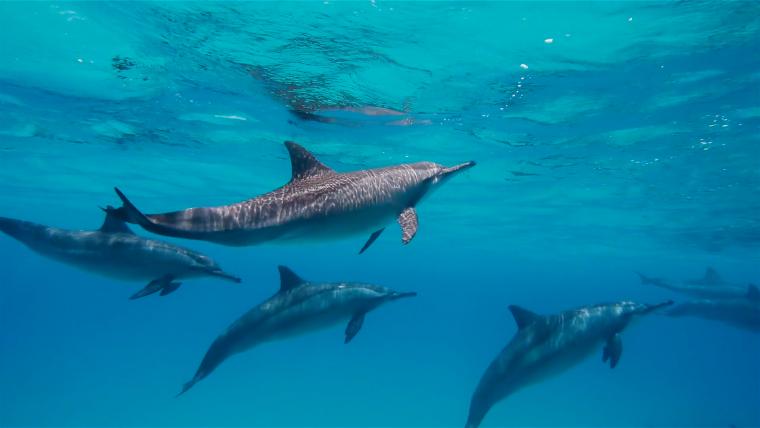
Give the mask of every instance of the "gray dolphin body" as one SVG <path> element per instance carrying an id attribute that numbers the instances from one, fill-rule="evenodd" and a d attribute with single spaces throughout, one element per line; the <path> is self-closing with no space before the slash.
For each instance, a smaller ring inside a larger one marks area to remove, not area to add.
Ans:
<path id="1" fill-rule="evenodd" d="M 625 301 L 617 303 L 584 307 L 549 316 L 542 316 L 516 306 L 509 306 L 518 327 L 517 333 L 491 364 L 482 377 L 472 397 L 466 428 L 477 428 L 493 405 L 522 388 L 560 373 L 579 363 L 603 344 L 603 362 L 609 361 L 611 368 L 616 367 L 622 352 L 621 332 L 625 329 L 633 317 L 649 313 L 658 308 L 672 304 L 672 300 L 654 306 Z"/>
<path id="2" fill-rule="evenodd" d="M 652 285 L 690 296 L 707 299 L 732 299 L 746 297 L 750 287 L 731 284 L 722 280 L 713 268 L 707 268 L 705 274 L 702 278 L 684 281 L 679 284 L 669 282 L 660 278 L 650 278 L 638 272 L 642 284 Z"/>
<path id="3" fill-rule="evenodd" d="M 146 287 L 131 297 L 137 298 L 160 291 L 162 296 L 174 291 L 182 284 L 173 280 L 206 276 L 217 277 L 236 282 L 241 282 L 239 278 L 224 272 L 211 258 L 191 250 L 160 241 L 140 237 L 131 232 L 125 223 L 112 214 L 113 210 L 106 209 L 106 218 L 100 229 L 89 231 L 67 230 L 4 217 L 0 217 L 0 230 L 22 243 L 37 253 L 72 266 L 113 278 L 132 281 L 150 281 Z"/>
<path id="4" fill-rule="evenodd" d="M 381 233 L 389 222 L 396 218 L 402 229 L 402 241 L 405 245 L 416 235 L 418 222 L 415 207 L 428 193 L 457 173 L 476 164 L 469 162 L 447 168 L 431 162 L 423 162 L 345 173 L 339 173 L 325 166 L 304 148 L 293 142 L 285 142 L 292 164 L 292 178 L 287 184 L 273 191 L 245 201 L 227 206 L 195 208 L 161 214 L 144 215 L 116 188 L 117 193 L 125 205 L 117 210 L 122 218 L 156 234 L 208 241 L 231 246 L 247 246 L 275 240 L 316 240 L 341 237 L 361 233 L 372 233 L 360 253 L 367 249 Z"/>
<path id="5" fill-rule="evenodd" d="M 705 299 L 681 303 L 669 309 L 665 314 L 674 317 L 695 317 L 722 322 L 739 328 L 751 331 L 756 333 L 760 333 L 760 293 L 756 287 L 749 290 L 747 297 L 743 298 L 713 300 Z"/>
<path id="6" fill-rule="evenodd" d="M 179 395 L 183 394 L 195 384 L 207 376 L 229 357 L 264 343 L 287 338 L 317 330 L 348 321 L 345 333 L 345 343 L 349 343 L 361 328 L 366 313 L 385 303 L 402 298 L 417 296 L 414 292 L 397 292 L 387 288 L 369 284 L 340 282 L 336 283 L 314 283 L 305 281 L 285 266 L 279 267 L 281 281 L 280 288 L 276 294 L 247 312 L 233 323 L 211 344 L 192 379 L 184 385 Z"/>

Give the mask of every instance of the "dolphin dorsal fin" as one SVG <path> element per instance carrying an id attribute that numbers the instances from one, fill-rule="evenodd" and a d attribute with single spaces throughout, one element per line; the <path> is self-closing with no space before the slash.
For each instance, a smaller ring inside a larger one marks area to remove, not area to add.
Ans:
<path id="1" fill-rule="evenodd" d="M 100 232 L 109 233 L 123 233 L 134 234 L 130 229 L 125 222 L 116 215 L 116 209 L 110 205 L 102 210 L 106 213 L 105 218 L 103 223 L 99 229 Z"/>
<path id="2" fill-rule="evenodd" d="M 749 284 L 748 287 L 747 295 L 746 295 L 749 300 L 754 300 L 752 301 L 760 300 L 760 290 L 757 286 L 753 284 Z"/>
<path id="3" fill-rule="evenodd" d="M 516 305 L 510 305 L 509 309 L 512 314 L 517 325 L 519 330 L 520 330 L 533 323 L 537 320 L 542 316 Z"/>
<path id="4" fill-rule="evenodd" d="M 295 181 L 326 174 L 334 173 L 334 170 L 326 166 L 322 163 L 310 152 L 298 144 L 292 141 L 286 141 L 285 144 L 290 156 L 292 169 L 292 176 L 291 181 Z"/>
<path id="5" fill-rule="evenodd" d="M 710 285 L 716 285 L 721 283 L 722 281 L 720 276 L 713 267 L 706 268 L 703 280 L 705 284 Z"/>
<path id="6" fill-rule="evenodd" d="M 306 281 L 299 276 L 286 266 L 280 265 L 278 268 L 280 275 L 280 291 L 286 291 L 298 286 L 306 282 Z"/>

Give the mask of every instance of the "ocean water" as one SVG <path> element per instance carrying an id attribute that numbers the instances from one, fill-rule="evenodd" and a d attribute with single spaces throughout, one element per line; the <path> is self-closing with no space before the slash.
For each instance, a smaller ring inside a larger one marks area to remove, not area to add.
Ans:
<path id="1" fill-rule="evenodd" d="M 0 10 L 0 215 L 66 228 L 95 229 L 103 219 L 99 206 L 117 205 L 116 185 L 148 212 L 227 204 L 269 191 L 291 178 L 284 140 L 298 141 L 334 169 L 344 171 L 426 160 L 448 165 L 474 159 L 479 165 L 450 181 L 419 206 L 419 235 L 406 247 L 393 224 L 363 256 L 356 255 L 366 236 L 308 244 L 229 247 L 160 237 L 208 254 L 244 280 L 238 285 L 209 279 L 189 280 L 172 296 L 127 300 L 142 284 L 118 282 L 45 259 L 5 235 L 0 235 L 0 426 L 464 426 L 471 395 L 483 371 L 517 330 L 506 306 L 516 304 L 547 315 L 581 305 L 628 299 L 651 303 L 685 297 L 640 284 L 635 271 L 676 279 L 698 278 L 711 265 L 732 283 L 760 282 L 760 2 L 369 2 L 141 3 L 2 2 Z M 651 315 L 623 332 L 624 352 L 618 368 L 611 370 L 595 355 L 568 372 L 516 393 L 491 409 L 482 426 L 760 426 L 760 335 L 705 320 Z M 343 345 L 343 325 L 235 355 L 181 398 L 173 397 L 192 375 L 210 343 L 230 322 L 278 289 L 277 265 L 284 265 L 314 281 L 357 280 L 420 293 L 418 297 L 390 304 L 370 313 L 353 343 Z"/>

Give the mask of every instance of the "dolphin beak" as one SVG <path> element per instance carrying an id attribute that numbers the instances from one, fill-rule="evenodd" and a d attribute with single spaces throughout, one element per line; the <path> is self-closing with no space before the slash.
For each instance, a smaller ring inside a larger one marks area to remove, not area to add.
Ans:
<path id="1" fill-rule="evenodd" d="M 410 297 L 416 297 L 418 293 L 414 292 L 397 292 L 393 294 L 392 293 L 391 299 L 394 300 Z"/>
<path id="2" fill-rule="evenodd" d="M 443 176 L 447 176 L 451 174 L 463 171 L 472 167 L 476 165 L 476 161 L 469 161 L 467 162 L 450 167 L 442 169 L 440 175 Z"/>
<path id="3" fill-rule="evenodd" d="M 670 306 L 674 304 L 674 300 L 667 300 L 667 301 L 657 304 L 652 304 L 646 305 L 648 306 L 639 313 L 643 314 L 647 314 L 664 307 Z"/>

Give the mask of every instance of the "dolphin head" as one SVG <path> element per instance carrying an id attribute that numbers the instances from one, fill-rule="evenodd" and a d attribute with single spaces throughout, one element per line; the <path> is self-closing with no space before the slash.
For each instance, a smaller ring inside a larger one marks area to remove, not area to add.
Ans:
<path id="1" fill-rule="evenodd" d="M 649 314 L 661 308 L 672 305 L 674 303 L 671 299 L 663 302 L 655 304 L 646 304 L 629 301 L 620 302 L 612 306 L 612 310 L 623 327 L 628 324 L 633 320 L 636 319 L 640 316 Z"/>
<path id="2" fill-rule="evenodd" d="M 413 164 L 406 165 L 405 168 L 412 168 L 404 171 L 403 174 L 407 174 L 413 184 L 410 189 L 410 196 L 411 200 L 407 202 L 412 206 L 437 189 L 444 183 L 454 176 L 476 165 L 475 161 L 470 161 L 450 167 L 431 162 L 420 162 Z"/>

